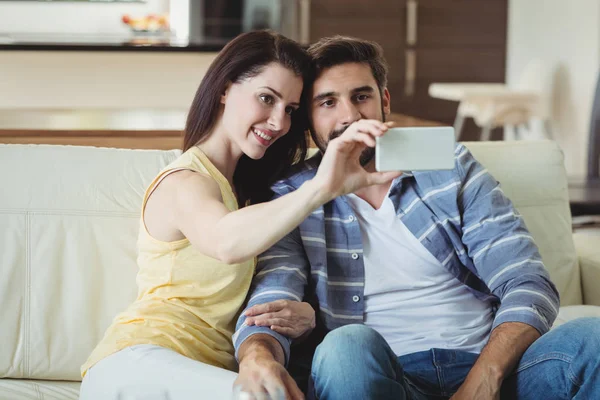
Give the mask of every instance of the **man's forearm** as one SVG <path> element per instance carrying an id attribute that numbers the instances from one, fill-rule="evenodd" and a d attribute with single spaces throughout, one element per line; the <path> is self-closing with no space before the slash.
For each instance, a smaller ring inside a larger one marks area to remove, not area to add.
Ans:
<path id="1" fill-rule="evenodd" d="M 500 325 L 493 330 L 487 345 L 484 348 L 468 376 L 467 379 L 472 375 L 482 378 L 491 379 L 500 385 L 507 376 L 514 371 L 523 354 L 532 343 L 540 337 L 540 333 L 536 329 L 529 325 L 518 322 L 508 322 Z"/>
<path id="2" fill-rule="evenodd" d="M 248 357 L 271 357 L 282 365 L 285 363 L 285 353 L 280 343 L 273 337 L 267 334 L 254 334 L 246 339 L 239 348 L 238 355 L 238 359 L 241 366 L 244 359 Z"/>

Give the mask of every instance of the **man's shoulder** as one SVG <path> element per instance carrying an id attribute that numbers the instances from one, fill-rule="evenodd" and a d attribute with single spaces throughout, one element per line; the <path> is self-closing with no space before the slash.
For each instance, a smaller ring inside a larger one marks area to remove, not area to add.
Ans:
<path id="1" fill-rule="evenodd" d="M 313 178 L 317 171 L 322 157 L 319 152 L 310 158 L 291 167 L 290 171 L 286 177 L 274 183 L 272 188 L 276 193 L 289 192 L 297 189 L 305 182 Z"/>

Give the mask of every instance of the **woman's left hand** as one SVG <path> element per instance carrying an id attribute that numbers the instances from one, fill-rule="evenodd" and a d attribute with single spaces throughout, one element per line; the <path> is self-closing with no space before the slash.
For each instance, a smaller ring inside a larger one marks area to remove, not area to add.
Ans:
<path id="1" fill-rule="evenodd" d="M 244 312 L 246 318 L 245 323 L 250 326 L 252 325 L 269 327 L 274 331 L 291 338 L 296 339 L 311 331 L 316 326 L 315 317 L 315 312 L 311 305 L 305 302 L 292 301 L 288 300 L 277 300 L 272 302 L 253 306 Z"/>

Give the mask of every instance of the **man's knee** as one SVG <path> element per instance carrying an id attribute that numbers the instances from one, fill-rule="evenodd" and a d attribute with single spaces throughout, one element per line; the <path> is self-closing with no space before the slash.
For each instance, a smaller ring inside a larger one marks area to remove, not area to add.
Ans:
<path id="1" fill-rule="evenodd" d="M 384 338 L 376 331 L 364 325 L 357 324 L 353 324 L 338 328 L 328 333 L 323 341 L 317 348 L 314 359 L 313 365 L 321 365 L 332 362 L 348 364 L 362 359 L 366 356 L 372 356 L 376 353 L 385 352 L 387 345 Z"/>
<path id="2" fill-rule="evenodd" d="M 364 325 L 357 324 L 353 324 L 338 328 L 328 333 L 318 348 L 325 350 L 333 349 L 336 351 L 346 348 L 350 350 L 369 348 L 373 346 L 378 346 L 386 342 L 381 335 L 373 329 Z"/>
<path id="3" fill-rule="evenodd" d="M 589 318 L 578 318 L 556 328 L 564 339 L 572 343 L 576 343 L 588 349 L 597 353 L 600 351 L 600 318 L 587 317 Z"/>
<path id="4" fill-rule="evenodd" d="M 594 317 L 588 317 L 584 318 L 578 318 L 568 322 L 552 330 L 551 332 L 559 333 L 562 338 L 567 339 L 571 342 L 580 342 L 588 346 L 600 346 L 600 318 Z"/>
<path id="5" fill-rule="evenodd" d="M 385 340 L 378 332 L 364 325 L 354 324 L 335 329 L 328 334 L 316 350 L 312 366 L 312 379 L 315 391 L 319 398 L 331 398 L 323 394 L 330 393 L 347 393 L 342 397 L 337 398 L 353 399 L 382 398 L 377 393 L 399 391 L 397 379 L 401 372 L 397 363 L 397 357 Z"/>
<path id="6" fill-rule="evenodd" d="M 546 354 L 555 353 L 560 353 L 568 355 L 573 359 L 575 363 L 580 362 L 587 363 L 590 357 L 595 358 L 600 351 L 600 318 L 578 318 L 552 329 L 535 342 L 525 353 L 525 360 L 531 357 L 538 358 Z"/>

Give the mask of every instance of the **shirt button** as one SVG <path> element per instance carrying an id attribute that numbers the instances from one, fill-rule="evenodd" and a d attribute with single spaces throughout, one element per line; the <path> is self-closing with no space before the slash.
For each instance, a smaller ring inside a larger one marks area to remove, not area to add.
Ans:
<path id="1" fill-rule="evenodd" d="M 355 219 L 356 218 L 352 215 L 351 214 L 348 218 L 350 222 L 353 222 Z"/>
<path id="2" fill-rule="evenodd" d="M 353 260 L 357 260 L 359 257 L 357 253 L 352 253 L 351 257 Z"/>
<path id="3" fill-rule="evenodd" d="M 360 297 L 356 295 L 355 295 L 352 298 L 353 302 L 357 303 L 358 301 L 359 303 Z"/>

